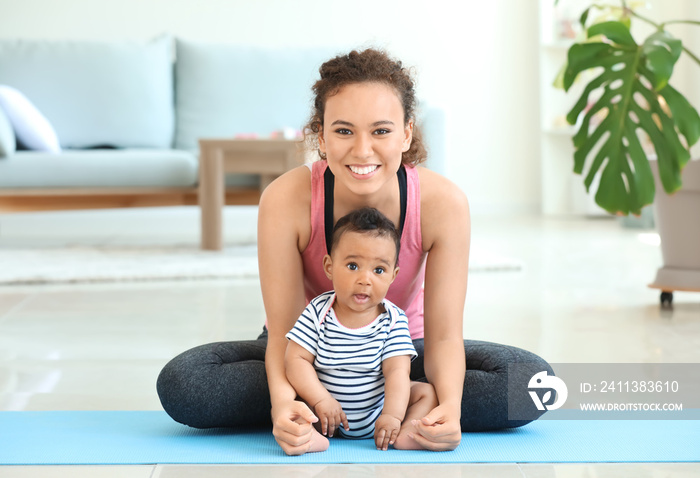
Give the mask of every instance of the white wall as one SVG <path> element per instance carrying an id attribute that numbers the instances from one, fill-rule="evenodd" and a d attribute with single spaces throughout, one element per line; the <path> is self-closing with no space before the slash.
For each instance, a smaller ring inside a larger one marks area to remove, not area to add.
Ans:
<path id="1" fill-rule="evenodd" d="M 682 53 L 681 57 L 676 65 L 671 83 L 677 89 L 682 92 L 695 108 L 700 110 L 700 65 L 692 60 L 686 53 Z M 700 1 L 694 0 L 668 0 L 663 5 L 659 5 L 659 20 L 664 21 L 675 19 L 685 19 L 700 20 Z M 668 27 L 669 32 L 683 41 L 684 46 L 700 59 L 700 26 L 690 25 L 675 25 Z M 692 158 L 700 158 L 700 141 L 691 150 Z"/>

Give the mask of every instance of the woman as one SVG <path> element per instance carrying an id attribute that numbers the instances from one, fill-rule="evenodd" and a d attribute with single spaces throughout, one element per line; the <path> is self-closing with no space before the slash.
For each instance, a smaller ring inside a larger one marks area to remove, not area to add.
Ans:
<path id="1" fill-rule="evenodd" d="M 382 52 L 370 49 L 330 59 L 320 69 L 321 78 L 314 86 L 314 111 L 306 130 L 322 159 L 309 166 L 300 166 L 271 183 L 260 199 L 258 226 L 259 269 L 267 320 L 266 329 L 256 341 L 215 343 L 201 346 L 179 355 L 164 368 L 158 380 L 158 391 L 165 410 L 176 420 L 195 427 L 236 426 L 268 423 L 271 414 L 274 437 L 287 454 L 302 454 L 309 449 L 315 415 L 298 397 L 285 375 L 284 356 L 287 343 L 286 335 L 310 299 L 332 288 L 320 265 L 328 247 L 329 232 L 337 219 L 362 206 L 375 207 L 400 227 L 401 235 L 400 272 L 386 297 L 406 311 L 412 338 L 419 356 L 412 364 L 411 379 L 433 384 L 440 404 L 418 422 L 412 438 L 423 448 L 446 451 L 458 447 L 462 431 L 504 428 L 528 423 L 508 419 L 508 364 L 530 362 L 537 371 L 552 369 L 538 356 L 516 348 L 462 339 L 462 321 L 466 294 L 470 235 L 468 199 L 453 183 L 428 169 L 415 167 L 427 157 L 415 124 L 415 94 L 413 81 L 405 68 Z M 517 397 L 528 400 L 525 383 Z"/>

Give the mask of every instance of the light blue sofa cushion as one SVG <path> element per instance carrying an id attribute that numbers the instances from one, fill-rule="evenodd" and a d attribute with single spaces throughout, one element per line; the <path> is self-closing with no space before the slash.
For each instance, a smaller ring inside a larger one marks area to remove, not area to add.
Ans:
<path id="1" fill-rule="evenodd" d="M 144 187 L 195 187 L 197 180 L 197 159 L 193 154 L 178 150 L 129 149 L 120 151 L 108 150 L 65 150 L 59 155 L 28 151 L 18 151 L 14 154 L 0 160 L 0 188 L 57 188 Z"/>
<path id="2" fill-rule="evenodd" d="M 176 43 L 176 68 L 175 72 L 177 121 L 175 148 L 196 151 L 199 138 L 231 137 L 237 134 L 254 133 L 264 137 L 284 127 L 301 129 L 310 115 L 312 98 L 311 87 L 319 75 L 318 70 L 321 64 L 338 53 L 321 49 L 267 49 L 233 45 L 189 41 L 177 38 Z"/>
<path id="3" fill-rule="evenodd" d="M 131 41 L 0 40 L 0 83 L 14 87 L 28 97 L 55 128 L 62 148 L 81 148 L 105 144 L 122 147 L 140 147 L 171 148 L 174 129 L 172 61 L 174 43 L 171 37 L 164 36 L 147 43 Z"/>
<path id="4" fill-rule="evenodd" d="M 4 112 L 2 107 L 0 107 L 0 158 L 13 154 L 16 149 L 16 140 L 13 129 L 8 118 Z"/>

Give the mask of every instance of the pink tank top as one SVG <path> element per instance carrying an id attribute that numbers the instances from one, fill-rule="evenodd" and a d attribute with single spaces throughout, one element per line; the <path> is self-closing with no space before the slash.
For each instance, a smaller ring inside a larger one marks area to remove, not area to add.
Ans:
<path id="1" fill-rule="evenodd" d="M 406 215 L 401 238 L 401 247 L 399 255 L 399 274 L 390 287 L 387 298 L 405 311 L 412 339 L 423 338 L 424 333 L 423 320 L 423 286 L 425 274 L 425 263 L 426 255 L 422 247 L 420 204 L 420 192 L 418 172 L 415 168 L 406 166 L 407 182 L 407 193 Z M 327 162 L 322 160 L 311 163 L 311 237 L 308 245 L 302 254 L 305 293 L 307 303 L 320 294 L 333 289 L 332 283 L 323 272 L 322 259 L 327 253 L 325 234 L 324 207 L 325 203 L 324 182 L 324 174 L 327 167 Z"/>

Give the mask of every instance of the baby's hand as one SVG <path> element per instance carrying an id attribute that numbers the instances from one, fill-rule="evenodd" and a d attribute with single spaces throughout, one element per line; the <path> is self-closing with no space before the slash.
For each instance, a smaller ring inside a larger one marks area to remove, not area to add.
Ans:
<path id="1" fill-rule="evenodd" d="M 318 402 L 314 407 L 315 414 L 319 418 L 319 422 L 321 426 L 321 434 L 328 436 L 333 436 L 337 428 L 342 425 L 345 430 L 349 430 L 347 418 L 339 402 L 330 396 Z"/>
<path id="2" fill-rule="evenodd" d="M 398 418 L 383 413 L 377 420 L 375 424 L 375 432 L 374 437 L 376 446 L 378 450 L 387 450 L 389 445 L 393 445 L 397 438 L 400 430 L 401 422 Z"/>

